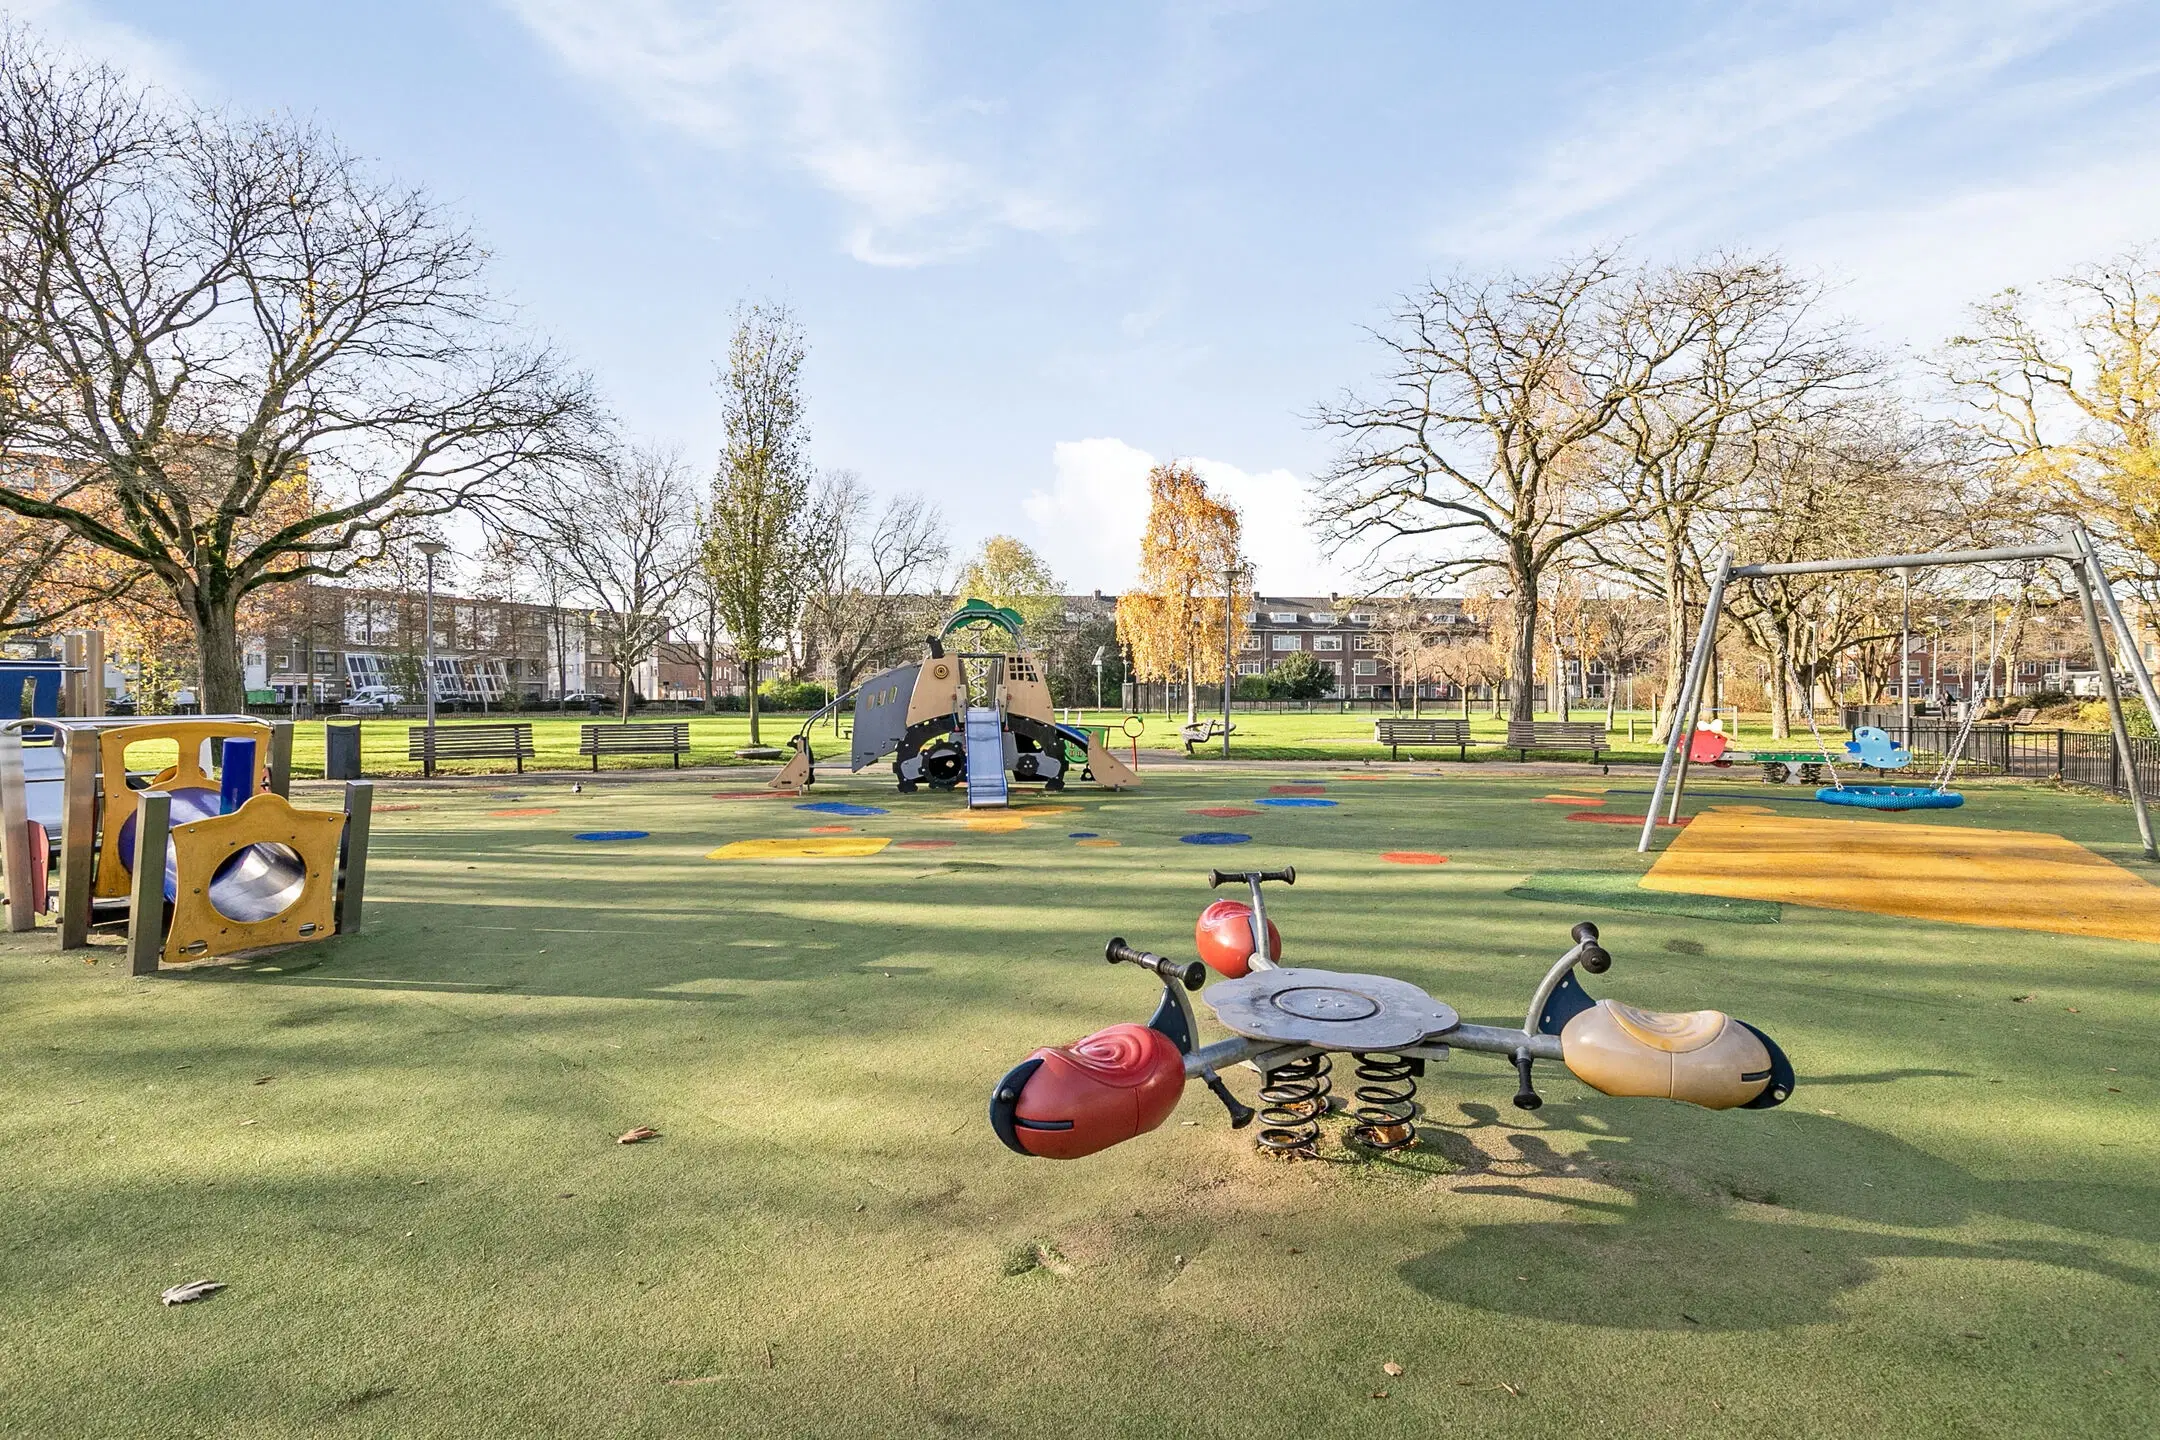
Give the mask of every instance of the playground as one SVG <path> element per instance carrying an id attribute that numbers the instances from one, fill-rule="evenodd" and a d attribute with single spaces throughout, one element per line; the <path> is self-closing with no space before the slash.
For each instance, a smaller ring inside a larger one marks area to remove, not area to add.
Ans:
<path id="1" fill-rule="evenodd" d="M 1798 788 L 1699 772 L 1649 855 L 1633 850 L 1652 782 L 1645 767 L 1286 764 L 1144 764 L 1139 788 L 1017 792 L 1001 811 L 836 768 L 804 796 L 772 794 L 755 777 L 621 774 L 377 785 L 364 929 L 247 960 L 129 977 L 116 936 L 61 953 L 48 929 L 0 937 L 10 1174 L 0 1208 L 11 1242 L 0 1304 L 0 1431 L 70 1435 L 1015 1434 L 2139 1434 L 2160 1378 L 2160 988 L 2153 976 L 2154 876 L 2123 804 L 2026 782 L 1969 781 L 1956 811 L 1843 813 Z M 1800 1078 L 1787 1104 L 1751 1114 L 1600 1095 L 1551 1064 L 1541 1110 L 1517 1110 L 1505 1059 L 1460 1052 L 1425 1073 L 1418 1145 L 1372 1155 L 1327 1119 L 1312 1161 L 1266 1159 L 1198 1084 L 1159 1129 L 1074 1163 L 1012 1155 L 983 1119 L 990 1086 L 1027 1052 L 1149 1013 L 1154 982 L 1101 959 L 1108 936 L 1187 959 L 1209 867 L 1296 866 L 1297 884 L 1267 897 L 1289 964 L 1398 976 L 1487 1024 L 1520 1024 L 1523 997 L 1587 918 L 1615 958 L 1591 988 L 1657 1010 L 1727 1009 L 1776 1036 Z M 160 1289 L 206 1277 L 225 1290 L 167 1310 Z M 297 779 L 294 804 L 334 810 L 337 788 Z"/>

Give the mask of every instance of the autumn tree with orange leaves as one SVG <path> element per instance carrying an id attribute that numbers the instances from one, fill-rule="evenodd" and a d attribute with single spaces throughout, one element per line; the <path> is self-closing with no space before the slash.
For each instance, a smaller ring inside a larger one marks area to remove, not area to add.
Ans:
<path id="1" fill-rule="evenodd" d="M 1189 464 L 1173 462 L 1155 467 L 1149 474 L 1150 512 L 1142 543 L 1138 584 L 1119 599 L 1116 614 L 1117 638 L 1130 652 L 1137 679 L 1185 682 L 1188 722 L 1197 719 L 1196 685 L 1226 680 L 1225 603 L 1230 604 L 1231 646 L 1243 636 L 1242 612 L 1249 586 L 1241 552 L 1241 520 L 1235 507 L 1209 495 L 1204 481 Z"/>

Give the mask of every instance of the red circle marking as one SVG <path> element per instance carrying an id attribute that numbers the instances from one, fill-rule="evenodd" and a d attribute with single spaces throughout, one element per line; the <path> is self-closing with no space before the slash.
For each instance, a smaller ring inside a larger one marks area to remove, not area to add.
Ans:
<path id="1" fill-rule="evenodd" d="M 1448 857 L 1433 852 L 1413 851 L 1389 851 L 1382 853 L 1380 858 L 1385 862 L 1408 865 L 1437 865 L 1446 863 Z"/>

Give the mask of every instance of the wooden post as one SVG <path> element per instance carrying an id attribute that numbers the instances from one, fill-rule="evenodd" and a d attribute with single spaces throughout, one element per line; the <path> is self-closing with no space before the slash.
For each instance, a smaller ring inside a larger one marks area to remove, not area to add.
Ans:
<path id="1" fill-rule="evenodd" d="M 34 923 L 33 898 L 42 875 L 33 875 L 32 866 L 43 865 L 45 857 L 32 858 L 27 817 L 27 791 L 20 733 L 12 731 L 0 732 L 0 827 L 0 882 L 5 882 L 7 897 L 6 928 L 12 932 L 29 931 Z"/>
<path id="2" fill-rule="evenodd" d="M 148 791 L 139 795 L 127 941 L 128 968 L 131 976 L 156 973 L 164 943 L 165 899 L 164 886 L 170 824 L 170 795 L 160 791 Z"/>
<path id="3" fill-rule="evenodd" d="M 290 788 L 294 727 L 290 721 L 279 721 L 271 723 L 268 759 L 268 790 L 286 799 L 290 799 Z"/>
<path id="4" fill-rule="evenodd" d="M 98 811 L 99 756 L 96 731 L 62 729 L 59 738 L 64 747 L 59 924 L 61 950 L 87 946 L 93 908 L 92 896 L 96 854 L 95 828 Z"/>

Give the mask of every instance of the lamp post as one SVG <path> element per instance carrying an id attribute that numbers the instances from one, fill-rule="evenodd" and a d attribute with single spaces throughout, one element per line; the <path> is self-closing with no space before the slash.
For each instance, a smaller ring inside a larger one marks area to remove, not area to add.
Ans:
<path id="1" fill-rule="evenodd" d="M 1103 688 L 1103 671 L 1107 646 L 1099 645 L 1093 657 L 1093 663 L 1095 671 L 1095 709 L 1099 711 L 1103 708 L 1102 692 Z"/>
<path id="2" fill-rule="evenodd" d="M 1225 571 L 1224 673 L 1222 687 L 1222 755 L 1225 760 L 1230 759 L 1230 743 L 1232 696 L 1236 662 L 1234 639 L 1235 614 L 1234 609 L 1239 581 L 1245 573 L 1243 565 L 1233 562 Z"/>
<path id="3" fill-rule="evenodd" d="M 1910 745 L 1911 710 L 1910 693 L 1911 660 L 1910 655 L 1911 623 L 1911 583 L 1912 571 L 1910 567 L 1900 567 L 1898 571 L 1902 587 L 1901 625 L 1898 663 L 1898 683 L 1901 705 L 1901 725 L 1904 732 L 1900 737 L 1901 743 Z"/>
<path id="4" fill-rule="evenodd" d="M 437 691 L 434 657 L 435 635 L 432 620 L 436 559 L 447 547 L 442 541 L 422 540 L 415 547 L 426 557 L 426 586 L 423 617 L 424 639 L 424 676 L 426 737 L 424 755 L 424 776 L 432 777 L 435 746 Z"/>

